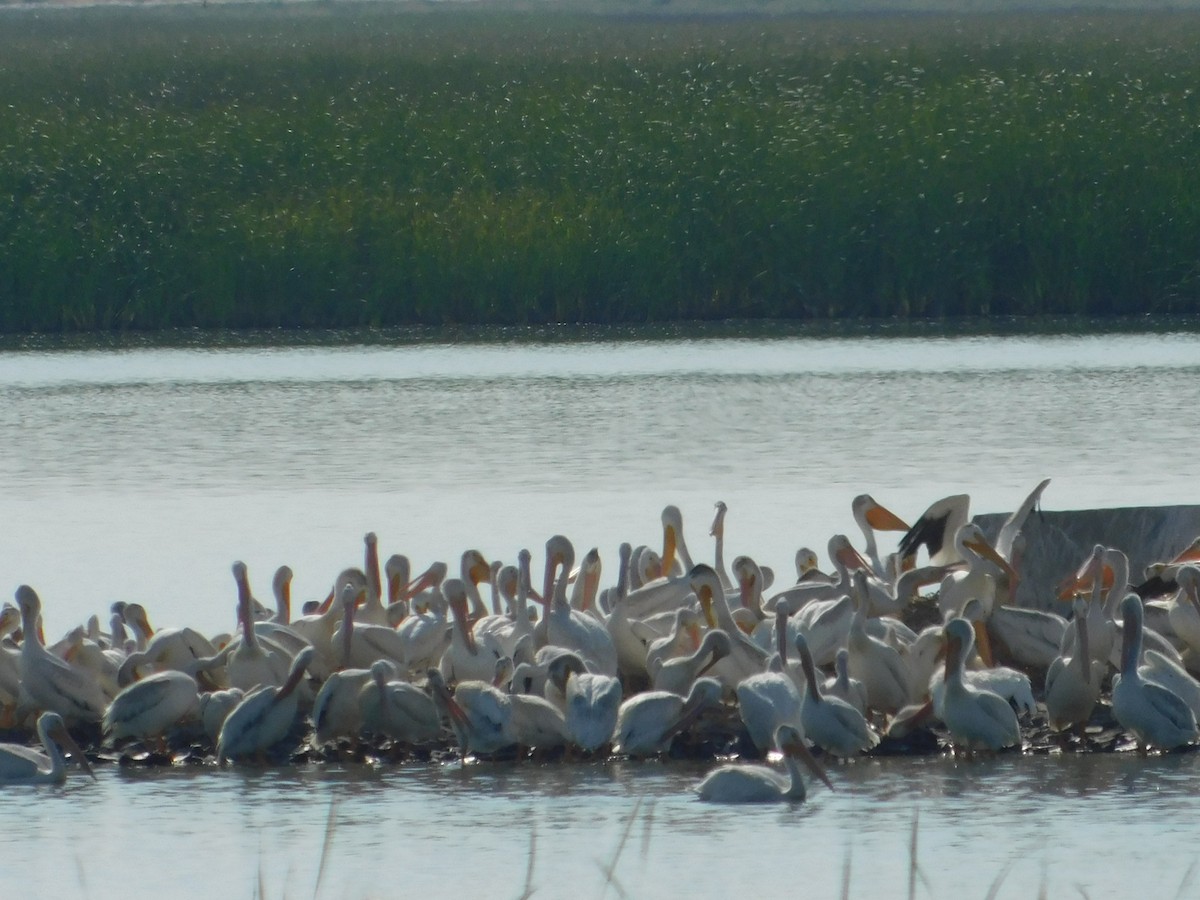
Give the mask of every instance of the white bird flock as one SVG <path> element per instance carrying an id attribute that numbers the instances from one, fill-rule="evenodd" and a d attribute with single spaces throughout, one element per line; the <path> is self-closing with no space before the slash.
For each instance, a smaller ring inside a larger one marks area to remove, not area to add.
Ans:
<path id="1" fill-rule="evenodd" d="M 724 802 L 801 801 L 807 796 L 796 759 L 829 783 L 817 756 L 844 766 L 862 754 L 904 751 L 917 728 L 940 739 L 933 748 L 970 756 L 1028 745 L 1030 729 L 1047 728 L 1065 748 L 1097 749 L 1083 731 L 1098 715 L 1116 723 L 1114 745 L 1162 752 L 1197 742 L 1200 691 L 1200 541 L 1151 571 L 1165 599 L 1143 600 L 1130 586 L 1128 560 L 1119 548 L 1098 546 L 1085 560 L 1067 560 L 1059 598 L 1063 615 L 1016 607 L 1012 601 L 1021 576 L 1022 529 L 1049 481 L 1037 485 L 991 543 L 968 516 L 969 496 L 958 494 L 933 503 L 911 526 L 864 493 L 851 504 L 864 539 L 862 554 L 845 534 L 829 538 L 830 575 L 820 571 L 814 552 L 800 547 L 792 585 L 744 552 L 725 570 L 726 504 L 717 503 L 710 565 L 691 556 L 678 507 L 663 510 L 661 547 L 621 545 L 616 578 L 606 583 L 598 547 L 581 556 L 562 534 L 545 541 L 542 584 L 535 590 L 528 549 L 509 564 L 467 548 L 451 563 L 436 561 L 411 581 L 409 560 L 396 553 L 380 573 L 378 538 L 367 534 L 362 565 L 338 573 L 326 598 L 291 616 L 291 568 L 282 565 L 272 581 L 273 610 L 256 601 L 245 564 L 232 563 L 231 633 L 207 636 L 187 627 L 154 629 L 143 604 L 114 603 L 105 630 L 96 616 L 53 644 L 42 634 L 42 598 L 27 584 L 15 589 L 16 605 L 0 608 L 0 731 L 16 743 L 0 745 L 0 783 L 57 782 L 67 777 L 63 749 L 90 774 L 82 743 L 96 760 L 145 753 L 155 762 L 209 759 L 217 765 L 339 758 L 432 758 L 656 756 L 672 752 L 717 757 L 783 754 L 787 775 L 761 765 L 723 765 L 697 788 L 701 799 Z M 903 532 L 895 553 L 880 556 L 880 531 Z M 938 602 L 918 594 L 933 585 Z M 29 748 L 37 736 L 47 754 Z"/>

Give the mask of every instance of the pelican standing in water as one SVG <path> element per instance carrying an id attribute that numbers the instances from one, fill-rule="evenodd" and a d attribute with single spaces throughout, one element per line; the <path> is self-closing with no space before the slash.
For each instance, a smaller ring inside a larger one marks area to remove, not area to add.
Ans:
<path id="1" fill-rule="evenodd" d="M 702 677 L 695 681 L 686 699 L 676 694 L 663 691 L 645 691 L 623 702 L 619 710 L 615 736 L 614 752 L 636 757 L 651 756 L 667 750 L 673 737 L 688 728 L 706 708 L 719 702 L 722 694 L 722 684 L 714 678 Z"/>
<path id="2" fill-rule="evenodd" d="M 1190 707 L 1177 695 L 1166 688 L 1142 677 L 1139 667 L 1143 636 L 1143 611 L 1141 598 L 1131 593 L 1122 602 L 1123 632 L 1121 672 L 1113 678 L 1112 699 L 1113 714 L 1122 727 L 1134 734 L 1141 750 L 1148 746 L 1168 750 L 1196 741 L 1198 735 L 1197 721 Z"/>
<path id="3" fill-rule="evenodd" d="M 13 785 L 51 783 L 62 784 L 66 777 L 66 763 L 59 745 L 64 746 L 79 763 L 86 773 L 96 778 L 84 754 L 67 731 L 62 717 L 57 713 L 47 711 L 40 716 L 37 723 L 37 731 L 46 750 L 45 754 L 31 748 L 12 744 L 0 744 L 0 785 Z"/>
<path id="4" fill-rule="evenodd" d="M 970 753 L 978 749 L 994 751 L 1011 746 L 1021 746 L 1021 735 L 1018 720 L 1011 706 L 998 694 L 972 686 L 965 680 L 964 671 L 965 662 L 974 648 L 974 628 L 966 619 L 954 618 L 945 627 L 947 646 L 944 683 L 945 691 L 941 706 L 941 717 L 952 737 L 956 750 L 962 749 Z"/>
<path id="5" fill-rule="evenodd" d="M 699 799 L 706 802 L 727 803 L 804 802 L 807 796 L 804 777 L 798 764 L 803 760 L 812 773 L 833 790 L 827 775 L 805 746 L 798 730 L 790 725 L 781 725 L 777 731 L 776 740 L 781 749 L 788 774 L 784 775 L 766 766 L 751 764 L 730 764 L 721 766 L 708 774 L 695 789 Z"/>

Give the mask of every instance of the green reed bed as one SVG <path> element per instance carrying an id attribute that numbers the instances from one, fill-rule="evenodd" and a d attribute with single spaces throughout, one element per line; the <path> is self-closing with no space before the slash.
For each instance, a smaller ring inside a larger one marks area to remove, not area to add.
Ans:
<path id="1" fill-rule="evenodd" d="M 0 331 L 540 322 L 633 322 L 680 319 L 1178 312 L 1200 311 L 1200 14 L 998 17 L 658 19 L 315 3 L 301 6 L 0 10 Z"/>

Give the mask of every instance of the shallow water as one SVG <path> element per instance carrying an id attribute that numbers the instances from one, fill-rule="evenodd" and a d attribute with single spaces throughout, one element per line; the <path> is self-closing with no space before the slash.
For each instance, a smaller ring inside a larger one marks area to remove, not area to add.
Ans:
<path id="1" fill-rule="evenodd" d="M 707 529 L 715 500 L 728 502 L 726 559 L 747 552 L 787 577 L 798 545 L 823 549 L 831 533 L 855 533 L 849 500 L 865 490 L 909 520 L 943 495 L 968 490 L 974 512 L 1006 511 L 1047 476 L 1046 509 L 1200 502 L 1194 468 L 1195 410 L 1200 407 L 1200 337 L 1192 332 L 1126 335 L 911 338 L 738 338 L 465 344 L 36 350 L 0 352 L 0 497 L 0 566 L 10 586 L 32 583 L 43 597 L 48 632 L 56 635 L 117 599 L 142 601 L 155 624 L 226 630 L 234 623 L 233 559 L 245 560 L 261 597 L 281 562 L 296 570 L 296 598 L 323 596 L 338 569 L 361 562 L 363 533 L 377 531 L 383 555 L 404 551 L 418 568 L 472 546 L 505 560 L 561 531 L 581 552 L 597 545 L 611 577 L 619 541 L 658 543 L 661 507 L 680 505 L 694 557 L 711 558 Z M 865 761 L 836 770 L 836 794 L 818 785 L 803 808 L 713 809 L 689 797 L 703 767 L 683 763 L 433 766 L 354 769 L 103 771 L 95 785 L 73 775 L 66 788 L 8 790 L 0 807 L 0 851 L 38 896 L 77 890 L 85 897 L 254 891 L 260 879 L 268 896 L 520 896 L 529 880 L 539 897 L 602 895 L 606 864 L 631 898 L 734 893 L 840 895 L 848 857 L 851 896 L 880 897 L 907 891 L 912 821 L 919 813 L 917 896 L 985 896 L 993 879 L 1004 878 L 998 896 L 1028 897 L 1045 883 L 1049 896 L 1175 895 L 1190 871 L 1190 802 L 1200 784 L 1194 753 L 1146 761 L 1126 754 L 1084 758 L 1016 757 L 966 764 L 943 759 Z M 335 825 L 326 870 L 316 882 L 331 801 Z"/>

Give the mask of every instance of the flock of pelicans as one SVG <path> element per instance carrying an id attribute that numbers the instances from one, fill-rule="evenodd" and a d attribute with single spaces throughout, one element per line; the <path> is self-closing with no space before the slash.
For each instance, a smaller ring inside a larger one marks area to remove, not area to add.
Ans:
<path id="1" fill-rule="evenodd" d="M 1119 549 L 1098 545 L 1061 583 L 1062 615 L 1013 605 L 1025 543 L 1022 528 L 1048 482 L 1041 482 L 990 542 L 968 516 L 968 495 L 940 499 L 911 527 L 866 494 L 852 504 L 866 544 L 859 551 L 844 534 L 829 540 L 830 573 L 822 572 L 812 550 L 797 551 L 795 582 L 786 586 L 747 555 L 724 565 L 724 503 L 717 504 L 712 565 L 692 560 L 677 507 L 664 509 L 662 548 L 621 546 L 616 582 L 601 590 L 601 557 L 594 548 L 578 562 L 567 537 L 547 540 L 541 585 L 534 587 L 531 553 L 521 550 L 515 565 L 490 564 L 475 549 L 463 552 L 457 578 L 438 562 L 414 579 L 404 556 L 392 556 L 381 569 L 375 534 L 366 535 L 365 566 L 343 570 L 326 598 L 291 616 L 290 569 L 281 566 L 274 579 L 275 612 L 255 601 L 245 565 L 234 563 L 238 626 L 232 634 L 207 636 L 187 627 L 153 629 L 141 604 L 114 603 L 108 632 L 94 619 L 50 645 L 42 632 L 40 597 L 23 584 L 0 612 L 0 728 L 28 737 L 34 724 L 46 753 L 22 744 L 0 744 L 0 783 L 61 782 L 66 778 L 66 754 L 90 775 L 90 761 L 71 732 L 97 747 L 149 750 L 170 761 L 181 740 L 192 755 L 213 752 L 219 764 L 289 759 L 301 744 L 323 749 L 366 740 L 401 748 L 457 747 L 462 758 L 546 754 L 656 756 L 706 721 L 736 722 L 737 745 L 760 756 L 781 753 L 787 771 L 745 762 L 718 766 L 696 788 L 701 799 L 728 802 L 805 799 L 802 765 L 832 788 L 824 760 L 852 758 L 934 724 L 954 752 L 968 755 L 1022 746 L 1022 722 L 1041 715 L 1054 732 L 1082 734 L 1106 694 L 1112 718 L 1142 749 L 1170 750 L 1197 741 L 1200 698 L 1200 567 L 1200 541 L 1152 572 L 1159 596 L 1131 587 L 1128 557 Z M 907 624 L 923 588 L 937 584 L 937 620 L 917 632 Z M 881 560 L 876 531 L 904 531 L 896 552 Z"/>

